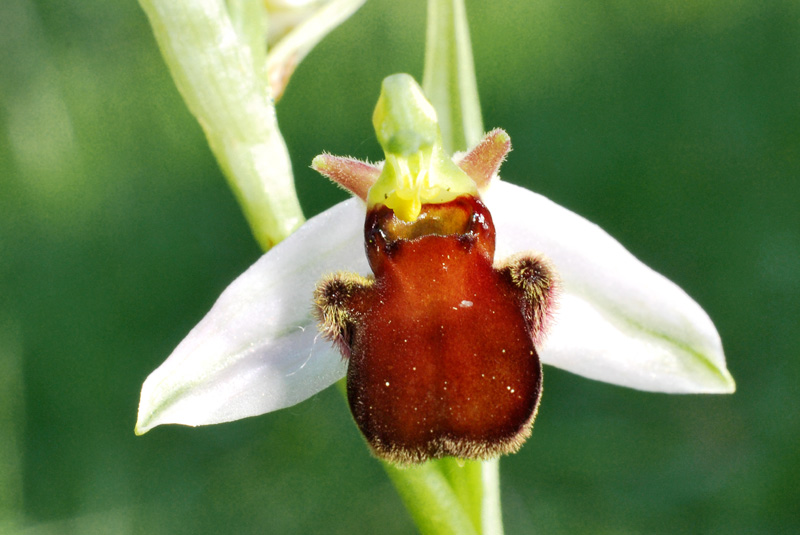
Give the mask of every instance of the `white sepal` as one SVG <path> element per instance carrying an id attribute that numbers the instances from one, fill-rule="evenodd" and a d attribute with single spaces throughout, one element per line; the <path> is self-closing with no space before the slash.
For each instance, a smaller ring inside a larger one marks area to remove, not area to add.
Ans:
<path id="1" fill-rule="evenodd" d="M 312 315 L 312 296 L 315 285 L 325 274 L 341 270 L 369 273 L 363 242 L 364 204 L 352 199 L 337 205 L 307 222 L 297 231 L 264 255 L 225 290 L 209 312 L 178 346 L 166 361 L 147 378 L 142 389 L 136 432 L 141 434 L 158 425 L 172 423 L 195 426 L 225 422 L 269 412 L 298 403 L 343 377 L 347 366 L 339 354 L 319 333 Z"/>
<path id="2" fill-rule="evenodd" d="M 720 339 L 714 325 L 701 307 L 676 285 L 641 262 L 598 226 L 538 194 L 502 181 L 496 181 L 484 197 L 497 229 L 497 257 L 527 250 L 541 251 L 551 259 L 562 281 L 562 292 L 554 323 L 541 351 L 543 362 L 589 378 L 637 389 L 675 393 L 726 393 L 735 390 L 735 384 L 727 369 Z"/>

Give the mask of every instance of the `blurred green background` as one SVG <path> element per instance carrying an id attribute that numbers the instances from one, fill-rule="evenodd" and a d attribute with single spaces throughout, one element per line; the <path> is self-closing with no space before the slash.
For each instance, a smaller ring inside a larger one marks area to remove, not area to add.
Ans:
<path id="1" fill-rule="evenodd" d="M 485 124 L 507 128 L 516 147 L 503 169 L 505 179 L 536 190 L 605 227 L 636 255 L 684 287 L 709 312 L 720 332 L 739 392 L 731 396 L 671 396 L 626 390 L 547 368 L 542 409 L 528 445 L 501 463 L 505 522 L 508 534 L 797 533 L 800 471 L 800 209 L 800 2 L 750 0 L 671 2 L 547 0 L 475 2 L 468 3 Z M 414 527 L 379 464 L 370 457 L 339 394 L 332 388 L 293 408 L 240 422 L 197 429 L 166 427 L 135 438 L 133 428 L 141 383 L 204 314 L 224 287 L 260 254 L 194 119 L 189 115 L 170 78 L 142 12 L 133 0 L 2 0 L 0 18 L 0 531 L 28 534 L 410 533 Z M 307 167 L 321 151 L 377 159 L 381 156 L 369 122 L 382 77 L 400 70 L 421 77 L 425 5 L 423 1 L 372 0 L 302 63 L 278 108 L 307 216 L 317 213 L 346 196 Z"/>

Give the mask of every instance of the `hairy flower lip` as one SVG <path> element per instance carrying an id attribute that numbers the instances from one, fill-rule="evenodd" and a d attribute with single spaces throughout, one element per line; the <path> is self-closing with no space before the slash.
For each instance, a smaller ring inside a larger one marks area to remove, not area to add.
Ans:
<path id="1" fill-rule="evenodd" d="M 158 425 L 172 423 L 195 426 L 230 421 L 287 407 L 306 399 L 344 376 L 346 365 L 333 347 L 320 337 L 311 314 L 311 297 L 317 281 L 330 272 L 343 270 L 369 274 L 363 243 L 364 203 L 353 198 L 335 206 L 312 219 L 260 259 L 226 289 L 209 312 L 143 385 L 136 431 L 139 435 Z M 555 322 L 541 351 L 541 361 L 586 377 L 638 389 L 674 393 L 728 393 L 736 388 L 727 370 L 719 336 L 705 312 L 680 288 L 639 261 L 599 227 L 534 192 L 497 180 L 484 196 L 497 228 L 497 260 L 518 251 L 535 249 L 549 256 L 561 275 L 563 291 Z"/>

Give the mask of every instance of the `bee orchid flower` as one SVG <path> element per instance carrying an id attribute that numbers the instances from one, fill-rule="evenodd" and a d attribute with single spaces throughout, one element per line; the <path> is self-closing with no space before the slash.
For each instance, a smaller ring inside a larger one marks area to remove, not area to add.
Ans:
<path id="1" fill-rule="evenodd" d="M 264 255 L 224 291 L 210 311 L 143 384 L 136 431 L 140 435 L 161 424 L 208 425 L 258 415 L 297 404 L 347 375 L 350 409 L 376 455 L 401 464 L 445 456 L 487 458 L 516 450 L 528 434 L 538 404 L 541 378 L 539 361 L 592 379 L 641 390 L 671 393 L 728 393 L 735 389 L 716 329 L 704 310 L 676 285 L 641 262 L 598 226 L 536 193 L 499 179 L 496 173 L 511 145 L 503 130 L 491 131 L 472 151 L 451 159 L 443 154 L 434 111 L 414 81 L 406 74 L 386 78 L 373 121 L 387 160 L 378 165 L 324 154 L 314 160 L 313 167 L 355 194 L 312 219 Z"/>

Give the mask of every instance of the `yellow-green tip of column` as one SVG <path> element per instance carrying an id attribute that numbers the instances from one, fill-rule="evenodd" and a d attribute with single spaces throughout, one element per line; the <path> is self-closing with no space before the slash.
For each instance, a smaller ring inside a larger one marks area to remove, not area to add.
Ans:
<path id="1" fill-rule="evenodd" d="M 407 74 L 394 74 L 383 81 L 381 93 L 373 115 L 373 123 L 377 137 L 385 153 L 386 161 L 380 176 L 367 195 L 368 209 L 378 205 L 385 205 L 394 211 L 396 216 L 406 221 L 415 221 L 419 215 L 423 204 L 437 204 L 451 201 L 457 197 L 466 194 L 477 195 L 477 187 L 474 181 L 456 165 L 444 152 L 436 112 L 413 77 Z"/>

